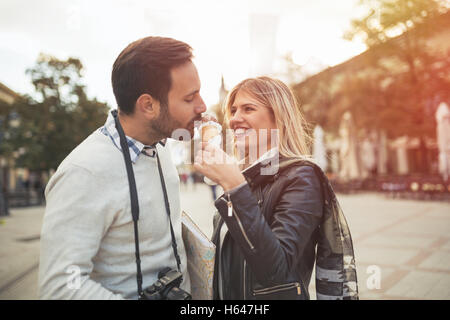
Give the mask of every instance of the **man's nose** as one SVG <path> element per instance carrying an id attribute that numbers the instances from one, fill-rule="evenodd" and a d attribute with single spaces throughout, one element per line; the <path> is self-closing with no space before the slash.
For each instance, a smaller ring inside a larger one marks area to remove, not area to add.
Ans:
<path id="1" fill-rule="evenodd" d="M 200 98 L 199 104 L 195 107 L 195 112 L 196 114 L 200 114 L 206 111 L 207 108 L 206 105 L 201 97 Z"/>

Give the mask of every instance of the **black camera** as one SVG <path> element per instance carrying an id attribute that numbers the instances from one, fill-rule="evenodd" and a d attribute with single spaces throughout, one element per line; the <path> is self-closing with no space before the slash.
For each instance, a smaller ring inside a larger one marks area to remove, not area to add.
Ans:
<path id="1" fill-rule="evenodd" d="M 187 292 L 179 288 L 181 284 L 182 280 L 182 274 L 177 271 L 167 267 L 162 270 L 158 273 L 158 280 L 151 286 L 144 290 L 141 300 L 191 300 L 192 296 Z"/>

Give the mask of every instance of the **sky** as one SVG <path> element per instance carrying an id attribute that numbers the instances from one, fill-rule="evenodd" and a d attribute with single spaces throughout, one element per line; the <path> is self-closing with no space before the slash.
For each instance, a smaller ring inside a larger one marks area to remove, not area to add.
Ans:
<path id="1" fill-rule="evenodd" d="M 291 52 L 295 62 L 302 65 L 310 73 L 317 72 L 326 67 L 336 65 L 364 51 L 366 47 L 360 42 L 350 42 L 342 39 L 343 33 L 349 28 L 351 19 L 364 14 L 364 8 L 357 6 L 360 0 L 259 0 L 236 0 L 218 1 L 194 0 L 186 1 L 122 0 L 118 1 L 90 0 L 59 1 L 55 0 L 1 0 L 0 5 L 0 82 L 19 93 L 33 93 L 33 88 L 25 70 L 33 66 L 40 52 L 52 55 L 60 59 L 71 57 L 79 58 L 85 67 L 83 81 L 87 88 L 88 96 L 106 102 L 112 107 L 116 106 L 110 82 L 112 64 L 118 55 L 130 42 L 149 35 L 165 36 L 184 41 L 191 45 L 202 84 L 201 94 L 208 107 L 218 102 L 220 82 L 223 75 L 226 88 L 230 89 L 240 81 L 248 77 L 267 74 L 289 81 L 285 74 L 286 68 L 283 56 Z"/>

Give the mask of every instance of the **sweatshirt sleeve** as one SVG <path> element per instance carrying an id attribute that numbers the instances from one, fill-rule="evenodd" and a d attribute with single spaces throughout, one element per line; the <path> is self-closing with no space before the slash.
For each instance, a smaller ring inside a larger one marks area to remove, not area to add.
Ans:
<path id="1" fill-rule="evenodd" d="M 86 169 L 73 165 L 69 165 L 62 170 L 58 170 L 50 180 L 46 189 L 46 207 L 41 234 L 39 278 L 39 299 L 98 299 L 102 300 L 111 299 L 123 299 L 123 297 L 108 290 L 99 283 L 91 279 L 91 274 L 93 270 L 93 260 L 99 249 L 101 241 L 113 220 L 113 210 L 108 202 L 102 196 L 102 180 L 96 177 Z"/>

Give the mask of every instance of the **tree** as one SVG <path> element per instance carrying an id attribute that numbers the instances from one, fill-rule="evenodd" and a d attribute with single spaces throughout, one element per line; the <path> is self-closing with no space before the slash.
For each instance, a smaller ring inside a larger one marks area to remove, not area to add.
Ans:
<path id="1" fill-rule="evenodd" d="M 344 36 L 351 40 L 358 36 L 363 38 L 369 49 L 376 58 L 375 70 L 384 70 L 375 85 L 378 99 L 382 103 L 377 105 L 378 118 L 386 120 L 379 125 L 392 137 L 405 135 L 419 138 L 420 146 L 424 149 L 426 137 L 435 138 L 435 123 L 433 115 L 440 100 L 449 100 L 450 76 L 450 51 L 442 52 L 429 45 L 429 40 L 435 34 L 441 30 L 448 27 L 450 2 L 438 0 L 362 0 L 361 3 L 370 7 L 368 14 L 362 18 L 352 21 L 352 29 Z M 428 166 L 424 152 L 421 152 L 421 159 L 419 163 L 419 170 L 425 172 Z M 366 86 L 365 82 L 371 81 L 370 77 L 360 82 L 360 88 Z M 368 90 L 363 89 L 361 92 L 368 94 Z"/>
<path id="2" fill-rule="evenodd" d="M 313 123 L 318 123 L 329 133 L 336 135 L 342 115 L 346 111 L 351 111 L 354 117 L 357 134 L 361 138 L 372 130 L 385 132 L 389 138 L 394 139 L 401 136 L 418 137 L 421 146 L 425 146 L 425 140 L 435 137 L 435 125 L 434 114 L 438 105 L 442 101 L 450 102 L 450 53 L 446 31 L 450 26 L 450 2 L 434 0 L 362 0 L 361 4 L 368 8 L 367 14 L 361 18 L 353 20 L 351 28 L 345 35 L 345 39 L 352 40 L 358 37 L 363 39 L 368 47 L 367 51 L 339 65 L 331 67 L 294 86 L 294 91 L 300 100 L 307 119 Z M 420 161 L 419 170 L 423 172 L 427 170 L 426 161 Z"/>
<path id="3" fill-rule="evenodd" d="M 417 27 L 433 20 L 445 13 L 450 8 L 450 4 L 448 0 L 360 0 L 360 5 L 369 8 L 368 12 L 363 18 L 351 20 L 351 29 L 345 33 L 344 38 L 351 40 L 356 37 L 362 37 L 369 49 L 389 42 L 389 40 L 402 34 L 412 34 L 408 31 L 414 31 L 416 34 L 411 38 L 407 37 L 408 45 L 416 45 L 423 40 L 423 36 L 427 36 L 426 32 L 417 32 Z"/>
<path id="4" fill-rule="evenodd" d="M 25 167 L 34 171 L 44 171 L 56 168 L 72 149 L 84 139 L 93 131 L 104 123 L 109 108 L 107 104 L 87 98 L 84 85 L 81 84 L 83 68 L 81 61 L 73 57 L 63 61 L 48 55 L 42 54 L 38 57 L 36 65 L 27 71 L 35 88 L 35 97 L 24 95 L 11 105 L 7 112 L 9 117 L 15 113 L 20 125 L 15 128 L 9 128 L 8 133 L 9 140 L 7 146 L 1 151 L 10 154 L 15 153 L 17 167 Z"/>
<path id="5" fill-rule="evenodd" d="M 434 33 L 442 29 L 442 20 L 449 18 L 447 12 L 450 6 L 450 1 L 432 0 L 362 0 L 360 4 L 369 6 L 370 10 L 366 16 L 352 21 L 352 28 L 346 33 L 345 37 L 350 40 L 361 36 L 376 58 L 375 72 L 382 70 L 381 76 L 378 80 L 378 93 L 389 99 L 388 104 L 384 103 L 380 111 L 391 115 L 393 119 L 403 119 L 400 123 L 396 121 L 394 125 L 386 128 L 393 136 L 404 135 L 415 137 L 434 136 L 433 118 L 430 118 L 430 101 L 438 97 L 442 99 L 448 99 L 447 94 L 450 82 L 448 76 L 450 69 L 450 52 L 445 53 L 437 51 L 428 45 L 428 41 Z"/>

